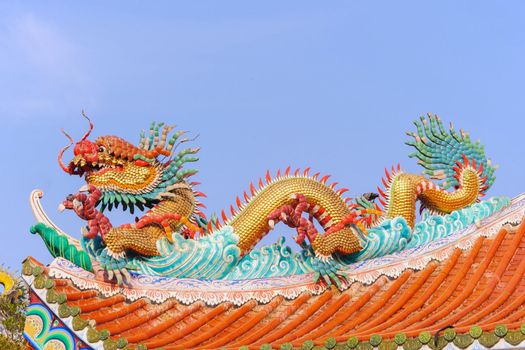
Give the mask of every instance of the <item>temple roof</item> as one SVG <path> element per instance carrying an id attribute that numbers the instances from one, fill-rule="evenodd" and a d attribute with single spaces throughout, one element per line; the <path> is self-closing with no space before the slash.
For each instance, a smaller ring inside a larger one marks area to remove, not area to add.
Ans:
<path id="1" fill-rule="evenodd" d="M 91 279 L 63 261 L 56 261 L 46 267 L 29 257 L 25 262 L 23 272 L 34 296 L 31 303 L 41 303 L 52 311 L 55 317 L 75 334 L 80 342 L 94 348 L 141 348 L 140 343 L 150 349 L 215 349 L 219 348 L 236 349 L 244 345 L 251 349 L 280 348 L 323 346 L 330 349 L 344 342 L 349 349 L 361 345 L 369 348 L 383 344 L 392 348 L 412 343 L 417 349 L 424 344 L 441 348 L 451 343 L 464 348 L 476 341 L 486 346 L 520 344 L 525 338 L 525 240 L 524 207 L 513 200 L 513 207 L 482 224 L 477 225 L 442 244 L 414 251 L 410 255 L 382 260 L 381 264 L 364 265 L 350 273 L 351 286 L 342 292 L 331 286 L 318 288 L 301 280 L 291 280 L 292 286 L 283 293 L 282 280 L 274 281 L 274 289 L 269 287 L 266 295 L 247 284 L 220 286 L 233 293 L 225 296 L 220 289 L 211 290 L 212 296 L 192 297 L 191 288 L 196 292 L 204 287 L 196 281 L 184 290 L 168 283 L 152 284 L 148 294 L 136 286 L 125 290 Z"/>

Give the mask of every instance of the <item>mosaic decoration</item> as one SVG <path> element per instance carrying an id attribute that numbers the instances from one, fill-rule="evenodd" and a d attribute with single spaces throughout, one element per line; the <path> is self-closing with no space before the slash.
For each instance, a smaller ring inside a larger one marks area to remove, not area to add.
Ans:
<path id="1" fill-rule="evenodd" d="M 56 278 L 66 278 L 83 290 L 95 289 L 108 297 L 121 294 L 131 301 L 144 297 L 161 304 L 172 297 L 186 304 L 200 300 L 209 305 L 216 305 L 223 302 L 231 302 L 239 306 L 251 300 L 255 300 L 264 303 L 279 295 L 291 300 L 304 292 L 319 294 L 325 291 L 328 286 L 315 283 L 312 278 L 313 269 L 306 273 L 273 277 L 245 279 L 215 279 L 173 278 L 132 273 L 129 284 L 122 287 L 114 284 L 96 280 L 94 275 L 65 259 L 58 258 L 49 265 L 49 275 Z M 352 263 L 340 261 L 347 278 L 345 288 L 354 282 L 372 284 L 382 276 L 397 278 L 408 269 L 420 270 L 425 268 L 431 260 L 442 261 L 450 257 L 456 248 L 468 250 L 480 236 L 491 237 L 501 229 L 501 222 L 517 222 L 525 215 L 525 196 L 520 196 L 512 201 L 506 208 L 479 222 L 478 226 L 473 224 L 466 226 L 462 229 L 421 245 L 383 256 Z M 197 264 L 194 260 L 187 264 L 181 264 L 183 270 Z M 493 208 L 487 205 L 486 213 L 492 212 Z"/>
<path id="2" fill-rule="evenodd" d="M 87 183 L 76 193 L 66 195 L 59 208 L 83 219 L 80 239 L 72 237 L 55 225 L 41 206 L 42 190 L 32 191 L 30 203 L 37 222 L 30 230 L 41 237 L 54 259 L 47 267 L 28 257 L 23 266 L 23 280 L 29 285 L 31 298 L 24 334 L 34 349 L 220 349 L 314 349 L 347 349 L 494 348 L 512 348 L 523 343 L 525 332 L 522 289 L 525 224 L 518 225 L 525 215 L 525 194 L 511 200 L 501 195 L 482 200 L 495 179 L 495 170 L 479 142 L 472 142 L 467 132 L 445 129 L 439 117 L 430 114 L 418 120 L 407 144 L 415 150 L 411 155 L 423 168 L 423 175 L 404 173 L 399 165 L 387 170 L 377 193 L 367 193 L 352 199 L 343 196 L 349 190 L 328 182 L 329 176 L 287 168 L 272 176 L 269 172 L 238 199 L 229 211 L 205 216 L 198 183 L 189 179 L 198 172 L 184 167 L 197 161 L 197 147 L 180 147 L 194 140 L 164 123 L 152 123 L 147 133 L 141 133 L 137 146 L 115 135 L 88 140 L 94 125 L 84 113 L 90 128 L 77 143 L 65 132 L 70 143 L 59 152 L 58 163 L 65 173 L 83 177 Z M 296 230 L 296 252 L 283 237 L 275 236 L 276 243 L 256 248 L 258 242 L 278 225 Z M 115 226 L 105 214 L 120 208 L 136 217 L 130 224 Z M 74 156 L 68 163 L 62 161 L 71 146 Z M 0 279 L 9 291 L 9 280 Z"/>
<path id="3" fill-rule="evenodd" d="M 183 131 L 168 137 L 174 126 L 152 123 L 148 134 L 142 133 L 138 147 L 116 136 L 101 136 L 94 142 L 87 140 L 94 126 L 84 113 L 90 124 L 88 132 L 76 143 L 66 134 L 71 143 L 59 152 L 59 164 L 66 173 L 85 177 L 87 185 L 65 199 L 61 207 L 75 212 L 87 224 L 82 229 L 81 242 L 57 230 L 48 230 L 54 225 L 45 219 L 48 227 L 37 225 L 31 231 L 41 235 L 54 257 L 63 257 L 81 267 L 120 284 L 130 279 L 130 270 L 154 276 L 226 279 L 234 279 L 281 276 L 314 272 L 314 280 L 344 288 L 345 283 L 345 264 L 388 254 L 442 237 L 484 217 L 482 207 L 490 211 L 503 206 L 506 199 L 493 199 L 480 206 L 475 204 L 494 181 L 494 169 L 479 143 L 472 143 L 468 134 L 462 131 L 458 134 L 452 127 L 448 133 L 439 118 L 432 115 L 415 122 L 417 132 L 408 134 L 415 140 L 406 142 L 417 151 L 410 155 L 417 158 L 429 177 L 402 172 L 400 166 L 385 172 L 384 189 L 379 188 L 381 206 L 373 201 L 378 195 L 370 193 L 353 200 L 342 197 L 347 188 L 336 189 L 337 183 L 328 184 L 328 176 L 310 175 L 309 170 L 291 172 L 289 168 L 273 177 L 268 172 L 256 187 L 250 184 L 250 194 L 244 193 L 244 200 L 236 199 L 237 209 L 231 208 L 231 218 L 222 212 L 222 223 L 213 215 L 209 220 L 199 208 L 203 206 L 198 199 L 204 195 L 194 189 L 197 184 L 187 179 L 198 171 L 183 168 L 184 164 L 197 161 L 198 148 L 187 148 L 175 153 L 178 146 L 191 140 L 182 137 Z M 254 246 L 279 223 L 297 229 L 296 242 L 304 249 L 297 255 L 281 244 L 254 250 Z M 114 227 L 103 212 L 119 207 L 130 211 L 150 209 L 133 223 Z M 415 225 L 417 201 L 427 213 L 422 222 Z M 74 144 L 74 158 L 66 165 L 62 160 L 64 152 Z M 313 220 L 320 224 L 324 232 L 318 232 Z"/>
<path id="4" fill-rule="evenodd" d="M 239 280 L 274 277 L 281 277 L 315 272 L 314 265 L 314 256 L 309 248 L 296 253 L 286 243 L 282 236 L 278 243 L 253 250 L 242 258 L 236 245 L 237 237 L 230 226 L 225 226 L 213 235 L 206 236 L 198 240 L 188 240 L 179 234 L 174 234 L 172 245 L 165 239 L 160 239 L 157 246 L 162 256 L 149 258 L 132 258 L 126 267 L 143 275 L 177 278 L 193 278 Z M 463 232 L 465 228 L 499 211 L 509 205 L 509 199 L 505 197 L 495 197 L 455 212 L 441 216 L 426 214 L 412 231 L 403 218 L 396 218 L 392 220 L 386 220 L 378 226 L 370 228 L 366 239 L 363 243 L 363 250 L 349 256 L 338 256 L 334 257 L 343 270 L 350 268 L 352 263 L 377 258 L 399 252 L 405 249 L 420 247 L 441 238 L 447 237 L 457 232 Z M 32 229 L 49 236 L 60 237 L 54 229 L 39 224 Z M 83 240 L 84 247 L 89 254 L 96 255 L 95 249 L 97 240 Z"/>
<path id="5" fill-rule="evenodd" d="M 74 350 L 78 347 L 75 346 L 75 337 L 68 328 L 62 326 L 60 321 L 54 317 L 52 313 L 42 304 L 34 303 L 29 306 L 26 313 L 27 314 L 24 332 L 24 335 L 31 345 L 37 349 L 48 350 Z"/>

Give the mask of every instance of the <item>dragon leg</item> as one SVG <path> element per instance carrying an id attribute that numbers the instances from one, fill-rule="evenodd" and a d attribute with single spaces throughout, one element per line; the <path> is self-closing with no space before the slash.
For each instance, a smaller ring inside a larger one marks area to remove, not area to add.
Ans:
<path id="1" fill-rule="evenodd" d="M 315 209 L 316 212 L 324 212 L 324 209 L 319 206 L 311 206 L 303 194 L 297 193 L 290 196 L 293 201 L 278 208 L 271 213 L 268 217 L 269 226 L 273 227 L 277 222 L 281 222 L 292 228 L 296 228 L 298 235 L 295 239 L 299 245 L 304 246 L 304 241 L 307 236 L 315 255 L 313 264 L 314 274 L 314 281 L 317 282 L 322 279 L 327 285 L 331 285 L 333 281 L 337 287 L 341 289 L 345 280 L 349 280 L 347 275 L 343 270 L 339 263 L 332 258 L 332 254 L 338 252 L 350 253 L 355 251 L 356 247 L 361 247 L 358 239 L 353 247 L 351 241 L 356 238 L 353 231 L 348 230 L 343 226 L 351 221 L 346 217 L 352 216 L 352 222 L 355 221 L 356 215 L 352 212 L 343 218 L 344 222 L 332 226 L 330 230 L 332 234 L 319 234 L 313 222 L 314 214 L 311 212 Z M 308 219 L 302 216 L 303 213 L 309 213 Z M 350 241 L 350 247 L 345 248 Z"/>
<path id="2" fill-rule="evenodd" d="M 164 229 L 157 225 L 149 225 L 140 229 L 131 225 L 125 225 L 113 228 L 105 235 L 105 243 L 111 255 L 118 256 L 124 256 L 125 252 L 129 250 L 145 256 L 155 256 L 159 255 L 156 243 L 159 238 L 165 235 Z"/>
<path id="3" fill-rule="evenodd" d="M 268 217 L 270 227 L 274 227 L 277 222 L 281 222 L 292 228 L 296 228 L 298 236 L 294 238 L 299 245 L 303 245 L 304 241 L 307 236 L 311 243 L 315 238 L 318 232 L 313 223 L 313 215 L 308 211 L 309 205 L 304 195 L 300 194 L 295 194 L 291 196 L 295 200 L 291 203 L 283 206 L 273 211 Z M 304 212 L 309 213 L 309 218 L 307 219 L 301 216 Z"/>
<path id="4" fill-rule="evenodd" d="M 162 213 L 164 214 L 150 215 L 146 216 L 141 219 L 136 223 L 136 226 L 139 230 L 147 225 L 158 224 L 162 226 L 165 232 L 166 236 L 170 243 L 173 243 L 172 236 L 172 225 L 174 225 L 174 221 L 178 225 L 185 225 L 184 231 L 184 235 L 187 237 L 194 238 L 196 232 L 200 232 L 202 235 L 202 228 L 194 224 L 185 216 L 177 214 L 169 213 Z"/>
<path id="5" fill-rule="evenodd" d="M 356 210 L 349 213 L 339 222 L 333 225 L 323 234 L 319 234 L 312 221 L 312 209 L 304 195 L 298 193 L 291 196 L 294 201 L 279 208 L 272 212 L 268 217 L 269 225 L 273 227 L 276 222 L 281 222 L 293 228 L 297 228 L 298 236 L 296 239 L 297 243 L 301 245 L 304 241 L 305 237 L 309 239 L 313 249 L 317 255 L 326 256 L 330 256 L 335 253 L 349 254 L 359 250 L 361 245 L 354 229 L 346 226 L 354 225 L 361 229 L 361 231 L 366 232 L 362 222 L 363 218 L 357 218 L 365 214 L 370 214 L 381 215 L 380 211 L 373 209 Z M 309 220 L 301 216 L 305 212 L 310 214 Z M 323 208 L 316 208 L 317 211 Z"/>
<path id="6" fill-rule="evenodd" d="M 91 219 L 88 223 L 88 228 L 87 230 L 85 226 L 81 227 L 81 232 L 83 236 L 84 237 L 88 239 L 92 239 L 97 236 L 97 235 L 99 232 L 99 228 L 98 223 L 92 220 Z"/>

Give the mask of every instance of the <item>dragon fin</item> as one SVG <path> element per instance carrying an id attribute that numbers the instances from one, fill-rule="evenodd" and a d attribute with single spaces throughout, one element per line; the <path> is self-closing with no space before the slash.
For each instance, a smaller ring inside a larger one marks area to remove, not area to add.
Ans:
<path id="1" fill-rule="evenodd" d="M 436 180 L 443 189 L 453 188 L 459 186 L 458 175 L 458 163 L 465 164 L 465 159 L 469 159 L 471 164 L 480 172 L 482 178 L 486 178 L 484 192 L 493 184 L 495 177 L 494 173 L 496 168 L 486 156 L 483 147 L 479 141 L 472 142 L 468 133 L 462 130 L 458 133 L 455 131 L 452 124 L 448 133 L 445 129 L 442 122 L 438 116 L 429 113 L 426 119 L 424 115 L 419 120 L 414 122 L 417 132 L 407 132 L 407 135 L 412 136 L 413 140 L 407 141 L 406 144 L 415 148 L 415 152 L 408 156 L 418 159 L 418 163 L 424 168 L 423 173 L 428 175 L 431 179 Z"/>

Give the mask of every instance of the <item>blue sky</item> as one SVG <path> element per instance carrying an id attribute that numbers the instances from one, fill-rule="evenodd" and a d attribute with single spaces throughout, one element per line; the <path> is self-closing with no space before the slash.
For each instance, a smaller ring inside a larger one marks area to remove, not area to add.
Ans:
<path id="1" fill-rule="evenodd" d="M 55 209 L 64 196 L 79 189 L 82 180 L 65 175 L 57 165 L 56 155 L 67 140 L 59 133 L 62 126 L 78 139 L 87 127 L 79 112 L 84 108 L 95 123 L 94 135 L 116 134 L 136 143 L 140 132 L 153 120 L 173 123 L 199 137 L 195 143 L 202 147 L 197 178 L 207 196 L 208 213 L 226 208 L 264 172 L 287 167 L 308 167 L 331 175 L 354 195 L 374 190 L 379 183 L 384 167 L 400 162 L 404 170 L 420 172 L 414 160 L 408 158 L 405 131 L 414 129 L 410 121 L 427 112 L 434 112 L 470 132 L 473 139 L 481 138 L 487 153 L 500 167 L 491 194 L 514 196 L 524 191 L 525 153 L 521 144 L 525 114 L 523 106 L 525 73 L 524 2 L 454 1 L 341 1 L 321 2 L 299 1 L 266 1 L 257 3 L 241 1 L 72 2 L 0 1 L 0 118 L 3 130 L 0 142 L 1 261 L 16 269 L 28 254 L 46 263 L 51 260 L 40 239 L 27 233 L 33 222 L 27 199 L 33 187 L 45 190 L 44 206 L 58 224 L 77 237 L 81 223 L 72 213 L 58 213 Z M 114 222 L 125 221 L 118 215 Z"/>

